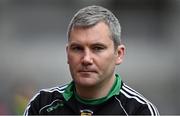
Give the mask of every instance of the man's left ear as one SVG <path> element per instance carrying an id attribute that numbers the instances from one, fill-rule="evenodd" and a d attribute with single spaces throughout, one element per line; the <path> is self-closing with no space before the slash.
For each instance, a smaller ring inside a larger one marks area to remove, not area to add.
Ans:
<path id="1" fill-rule="evenodd" d="M 118 65 L 122 63 L 125 53 L 125 46 L 122 44 L 118 46 L 116 50 L 116 56 L 117 54 L 116 59 L 116 65 Z"/>

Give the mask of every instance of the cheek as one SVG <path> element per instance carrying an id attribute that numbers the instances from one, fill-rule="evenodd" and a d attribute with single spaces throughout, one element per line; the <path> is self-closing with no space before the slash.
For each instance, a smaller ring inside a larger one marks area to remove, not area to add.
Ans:
<path id="1" fill-rule="evenodd" d="M 102 58 L 99 58 L 98 65 L 99 69 L 106 71 L 107 70 L 112 68 L 113 66 L 114 68 L 115 62 L 115 57 L 114 59 L 113 55 L 107 55 Z"/>
<path id="2" fill-rule="evenodd" d="M 78 61 L 79 57 L 78 59 L 77 55 L 68 54 L 68 58 L 67 56 L 68 60 L 68 64 L 72 67 L 76 66 L 78 63 L 79 65 Z"/>
<path id="3" fill-rule="evenodd" d="M 70 71 L 72 75 L 74 75 L 76 67 L 77 67 L 76 63 L 75 58 L 69 55 L 68 56 L 68 62 Z"/>

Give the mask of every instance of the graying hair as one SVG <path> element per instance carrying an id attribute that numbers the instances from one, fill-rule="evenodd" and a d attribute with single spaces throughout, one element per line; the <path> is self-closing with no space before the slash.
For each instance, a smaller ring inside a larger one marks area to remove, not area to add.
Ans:
<path id="1" fill-rule="evenodd" d="M 112 12 L 105 8 L 100 6 L 98 6 L 92 5 L 94 6 L 89 6 L 81 9 L 75 14 L 70 23 L 68 28 L 67 35 L 69 40 L 70 36 L 70 32 L 71 32 L 73 28 L 78 27 L 91 27 L 95 25 L 100 22 L 104 22 L 109 28 L 110 33 L 110 37 L 113 41 L 114 42 L 114 46 L 116 47 L 121 44 L 121 37 L 120 39 L 121 33 L 121 28 L 120 24 L 118 20 Z"/>

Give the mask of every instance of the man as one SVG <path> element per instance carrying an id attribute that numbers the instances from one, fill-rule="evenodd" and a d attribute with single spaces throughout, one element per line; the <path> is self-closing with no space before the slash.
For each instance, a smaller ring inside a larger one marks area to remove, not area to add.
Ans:
<path id="1" fill-rule="evenodd" d="M 69 26 L 68 31 L 68 41 L 66 49 L 67 53 L 67 57 L 70 71 L 73 81 L 68 84 L 64 86 L 41 90 L 30 102 L 28 106 L 25 111 L 25 115 L 40 114 L 50 114 L 87 115 L 152 115 L 160 115 L 154 105 L 137 92 L 126 85 L 122 81 L 120 75 L 115 73 L 115 66 L 122 63 L 125 52 L 125 47 L 122 43 L 120 39 L 121 28 L 117 18 L 108 10 L 102 7 L 98 6 L 88 6 L 78 11 L 72 19 Z"/>

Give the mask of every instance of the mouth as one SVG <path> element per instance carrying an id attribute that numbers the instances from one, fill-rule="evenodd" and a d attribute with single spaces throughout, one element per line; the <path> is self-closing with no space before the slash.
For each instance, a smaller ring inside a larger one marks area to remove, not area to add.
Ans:
<path id="1" fill-rule="evenodd" d="M 77 72 L 82 73 L 97 73 L 97 71 L 93 70 L 80 70 Z"/>
<path id="2" fill-rule="evenodd" d="M 79 71 L 77 72 L 84 73 L 96 73 L 96 71 Z"/>

